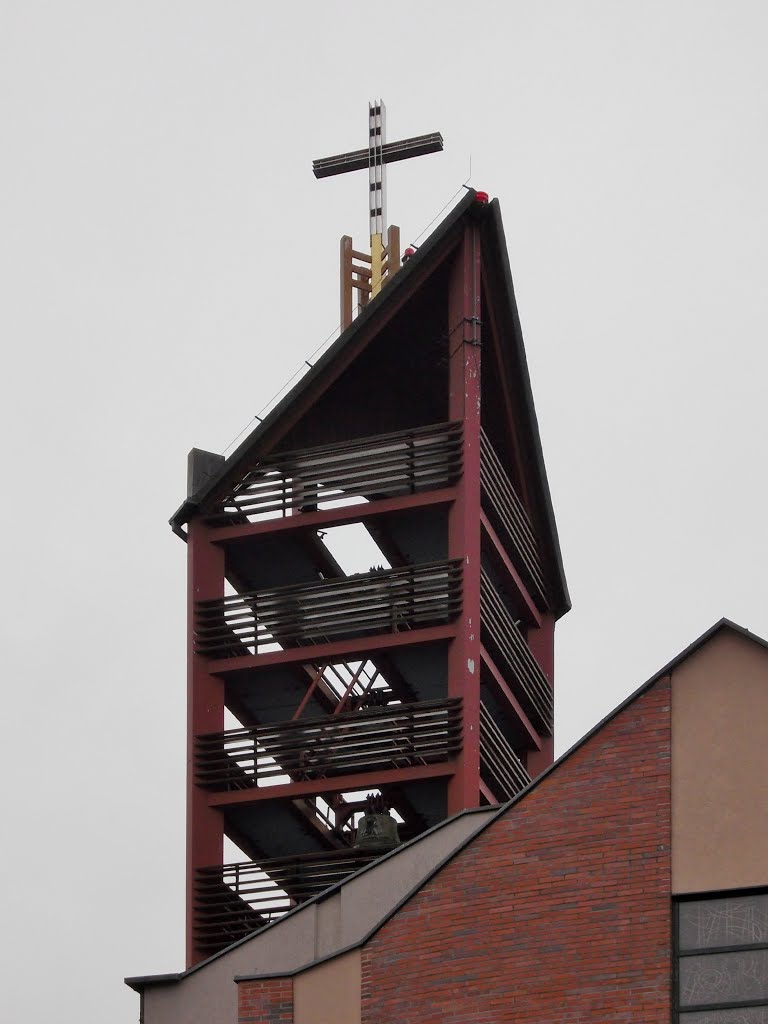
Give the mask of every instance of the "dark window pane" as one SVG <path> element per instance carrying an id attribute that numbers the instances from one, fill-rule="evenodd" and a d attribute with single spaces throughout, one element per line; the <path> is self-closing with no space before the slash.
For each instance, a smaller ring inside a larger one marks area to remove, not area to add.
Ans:
<path id="1" fill-rule="evenodd" d="M 733 1009 L 698 1011 L 680 1014 L 679 1020 L 680 1024 L 768 1024 L 768 1006 L 756 1007 Z"/>
<path id="2" fill-rule="evenodd" d="M 680 957 L 679 966 L 680 1006 L 764 999 L 768 999 L 768 949 L 762 950 Z"/>
<path id="3" fill-rule="evenodd" d="M 768 943 L 768 893 L 756 895 L 722 898 L 698 901 L 683 902 L 679 903 L 679 949 L 684 950 L 699 949 L 764 942 Z"/>

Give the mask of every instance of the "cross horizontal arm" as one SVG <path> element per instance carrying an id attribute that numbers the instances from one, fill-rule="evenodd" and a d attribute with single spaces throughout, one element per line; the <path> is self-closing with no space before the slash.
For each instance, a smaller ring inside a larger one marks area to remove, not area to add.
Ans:
<path id="1" fill-rule="evenodd" d="M 435 152 L 440 152 L 443 148 L 443 140 L 440 132 L 424 135 L 386 144 L 382 148 L 383 163 L 390 163 Z M 316 178 L 320 178 L 368 168 L 369 163 L 369 148 L 359 150 L 313 161 L 313 171 Z"/>

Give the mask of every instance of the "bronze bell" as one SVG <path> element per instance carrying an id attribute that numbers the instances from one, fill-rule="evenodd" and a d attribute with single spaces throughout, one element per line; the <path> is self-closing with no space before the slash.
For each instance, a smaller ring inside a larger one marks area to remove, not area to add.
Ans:
<path id="1" fill-rule="evenodd" d="M 366 849 L 386 851 L 400 845 L 397 822 L 389 813 L 381 795 L 369 794 L 366 800 L 364 815 L 358 824 L 356 838 L 354 845 L 356 849 Z"/>

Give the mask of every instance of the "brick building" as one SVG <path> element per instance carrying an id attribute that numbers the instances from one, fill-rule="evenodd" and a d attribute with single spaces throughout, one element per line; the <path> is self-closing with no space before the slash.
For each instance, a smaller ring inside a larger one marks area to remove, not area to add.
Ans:
<path id="1" fill-rule="evenodd" d="M 302 1024 L 431 1024 L 440 1021 L 515 1022 L 610 1022 L 704 1024 L 764 1024 L 768 1017 L 768 825 L 766 810 L 768 690 L 768 643 L 724 619 L 673 660 L 506 806 L 459 813 L 277 921 L 184 974 L 128 981 L 142 996 L 144 1024 L 257 1024 L 280 1021 Z"/>

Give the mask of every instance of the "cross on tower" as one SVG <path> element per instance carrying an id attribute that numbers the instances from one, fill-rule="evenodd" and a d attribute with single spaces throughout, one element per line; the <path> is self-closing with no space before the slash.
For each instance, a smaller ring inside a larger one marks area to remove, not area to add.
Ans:
<path id="1" fill-rule="evenodd" d="M 386 280 L 399 266 L 399 229 L 393 226 L 386 232 L 386 164 L 443 150 L 443 139 L 439 132 L 389 143 L 385 139 L 386 113 L 385 104 L 380 100 L 369 104 L 369 133 L 368 148 L 349 152 L 313 161 L 313 169 L 316 179 L 368 168 L 369 176 L 370 256 L 352 250 L 352 239 L 348 236 L 342 237 L 342 326 L 348 326 L 352 318 L 352 288 L 359 289 L 361 306 L 377 294 Z M 371 267 L 354 265 L 353 258 Z M 387 233 L 387 246 L 383 243 Z"/>

